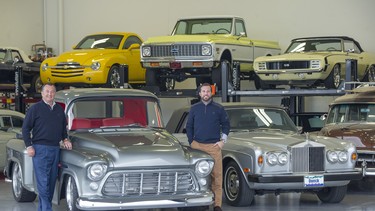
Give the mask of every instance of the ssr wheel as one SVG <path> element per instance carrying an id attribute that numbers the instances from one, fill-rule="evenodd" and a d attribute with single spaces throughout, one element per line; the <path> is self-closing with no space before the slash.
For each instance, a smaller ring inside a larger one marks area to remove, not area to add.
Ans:
<path id="1" fill-rule="evenodd" d="M 121 85 L 120 71 L 120 67 L 116 65 L 115 65 L 111 67 L 108 74 L 106 87 L 111 88 L 119 88 Z"/>
<path id="2" fill-rule="evenodd" d="M 69 176 L 66 181 L 66 185 L 65 188 L 66 192 L 65 199 L 66 197 L 67 210 L 70 211 L 78 211 L 81 210 L 77 208 L 76 205 L 77 200 L 79 196 L 78 197 L 78 192 L 77 187 L 75 181 L 73 177 Z"/>
<path id="3" fill-rule="evenodd" d="M 337 203 L 341 202 L 344 198 L 346 194 L 347 190 L 347 185 L 343 186 L 335 187 L 330 187 L 324 188 L 317 193 L 318 198 L 323 202 L 328 203 Z"/>
<path id="4" fill-rule="evenodd" d="M 36 196 L 37 195 L 33 192 L 29 191 L 22 186 L 23 177 L 22 170 L 19 165 L 18 163 L 15 163 L 12 170 L 12 190 L 14 198 L 17 202 L 31 202 L 35 200 Z"/>
<path id="5" fill-rule="evenodd" d="M 31 93 L 41 93 L 41 91 L 43 84 L 41 80 L 39 75 L 35 75 L 32 80 L 30 88 Z"/>
<path id="6" fill-rule="evenodd" d="M 226 165 L 224 175 L 224 185 L 223 183 L 224 188 L 224 192 L 227 203 L 231 205 L 232 206 L 249 206 L 252 202 L 254 198 L 255 191 L 249 188 L 246 182 L 246 180 L 243 176 L 239 167 L 236 162 L 232 161 Z"/>
<path id="7" fill-rule="evenodd" d="M 339 64 L 335 64 L 329 75 L 325 80 L 324 83 L 326 88 L 329 89 L 338 89 L 341 82 L 341 69 Z"/>

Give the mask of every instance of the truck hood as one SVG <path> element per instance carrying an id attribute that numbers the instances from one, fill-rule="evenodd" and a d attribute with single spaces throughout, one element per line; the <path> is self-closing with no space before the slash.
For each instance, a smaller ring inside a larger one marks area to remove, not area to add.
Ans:
<path id="1" fill-rule="evenodd" d="M 349 123 L 331 124 L 327 125 L 321 130 L 320 134 L 326 136 L 332 137 L 336 137 L 342 139 L 352 142 L 357 148 L 357 149 L 361 149 L 374 150 L 375 144 L 375 123 L 359 122 L 352 122 L 354 123 Z"/>
<path id="2" fill-rule="evenodd" d="M 232 37 L 229 35 L 220 35 L 208 34 L 206 35 L 182 35 L 164 36 L 152 37 L 148 39 L 144 42 L 144 45 L 153 44 L 157 44 L 176 43 L 185 43 L 204 42 L 210 42 L 222 40 L 228 40 L 228 37 Z"/>
<path id="3" fill-rule="evenodd" d="M 90 63 L 90 64 L 94 61 L 98 61 L 107 56 L 108 55 L 114 54 L 119 51 L 116 49 L 84 49 L 80 50 L 76 50 L 65 52 L 61 54 L 57 57 L 53 57 L 47 60 L 52 61 L 56 64 L 59 63 L 67 63 L 74 62 L 82 64 L 86 63 Z"/>
<path id="4" fill-rule="evenodd" d="M 180 144 L 174 137 L 163 131 L 148 130 L 140 129 L 142 132 L 138 130 L 131 130 L 128 132 L 122 132 L 118 133 L 108 132 L 95 133 L 89 132 L 83 132 L 75 133 L 70 137 L 73 143 L 73 149 L 86 152 L 86 156 L 92 156 L 107 157 L 114 167 L 125 167 L 154 166 L 180 166 L 189 164 L 188 156 L 185 156 L 185 152 Z"/>

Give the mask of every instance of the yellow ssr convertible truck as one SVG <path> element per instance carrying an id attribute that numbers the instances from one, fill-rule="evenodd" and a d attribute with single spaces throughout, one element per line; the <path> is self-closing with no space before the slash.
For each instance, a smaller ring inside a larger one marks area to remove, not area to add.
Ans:
<path id="1" fill-rule="evenodd" d="M 213 17 L 199 17 L 179 19 L 176 24 L 170 36 L 151 37 L 142 44 L 141 49 L 141 62 L 146 71 L 146 86 L 158 86 L 161 91 L 174 89 L 175 81 L 180 82 L 190 78 L 195 78 L 197 86 L 205 81 L 214 84 L 221 90 L 221 71 L 222 65 L 227 65 L 228 75 L 227 74 L 229 88 L 233 90 L 240 90 L 240 79 L 251 79 L 254 74 L 253 69 L 253 62 L 256 57 L 270 55 L 275 55 L 280 54 L 280 48 L 278 42 L 272 41 L 253 40 L 248 38 L 245 26 L 245 22 L 242 18 L 234 16 L 217 16 Z"/>

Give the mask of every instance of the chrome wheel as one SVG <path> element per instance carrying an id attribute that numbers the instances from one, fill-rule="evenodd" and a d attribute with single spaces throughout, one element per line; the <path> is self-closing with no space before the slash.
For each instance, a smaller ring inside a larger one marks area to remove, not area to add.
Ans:
<path id="1" fill-rule="evenodd" d="M 228 198 L 230 201 L 234 201 L 238 196 L 239 190 L 239 183 L 238 174 L 234 167 L 229 167 L 226 172 L 225 186 L 227 191 L 226 190 L 226 194 Z"/>
<path id="2" fill-rule="evenodd" d="M 335 65 L 333 69 L 333 75 L 334 87 L 337 88 L 338 88 L 341 82 L 340 67 L 339 65 Z"/>
<path id="3" fill-rule="evenodd" d="M 107 87 L 112 88 L 119 88 L 121 86 L 120 81 L 121 81 L 120 78 L 119 67 L 117 66 L 112 66 L 109 72 L 107 83 Z"/>
<path id="4" fill-rule="evenodd" d="M 375 65 L 371 65 L 369 68 L 368 72 L 368 76 L 367 78 L 368 82 L 375 82 Z"/>
<path id="5" fill-rule="evenodd" d="M 12 177 L 12 186 L 14 197 L 19 198 L 21 197 L 22 187 L 22 170 L 20 168 L 18 163 L 15 163 L 14 165 Z"/>

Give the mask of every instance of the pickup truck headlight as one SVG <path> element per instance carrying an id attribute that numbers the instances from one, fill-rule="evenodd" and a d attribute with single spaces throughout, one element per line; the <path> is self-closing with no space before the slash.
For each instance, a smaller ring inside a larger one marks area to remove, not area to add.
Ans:
<path id="1" fill-rule="evenodd" d="M 91 66 L 91 69 L 94 70 L 99 70 L 101 66 L 100 62 L 93 62 Z"/>
<path id="2" fill-rule="evenodd" d="M 205 160 L 201 160 L 203 161 L 200 161 L 196 164 L 195 169 L 196 174 L 201 177 L 205 177 L 209 175 L 211 173 L 214 163 L 210 161 Z"/>
<path id="3" fill-rule="evenodd" d="M 145 57 L 150 57 L 151 55 L 151 47 L 143 47 L 142 50 L 142 56 Z"/>
<path id="4" fill-rule="evenodd" d="M 107 165 L 103 163 L 96 163 L 94 164 L 93 164 L 88 167 L 87 174 L 88 178 L 93 181 L 97 181 L 103 178 L 107 171 Z"/>
<path id="5" fill-rule="evenodd" d="M 212 49 L 211 45 L 202 45 L 201 49 L 202 51 L 202 56 L 208 56 L 212 55 Z"/>

